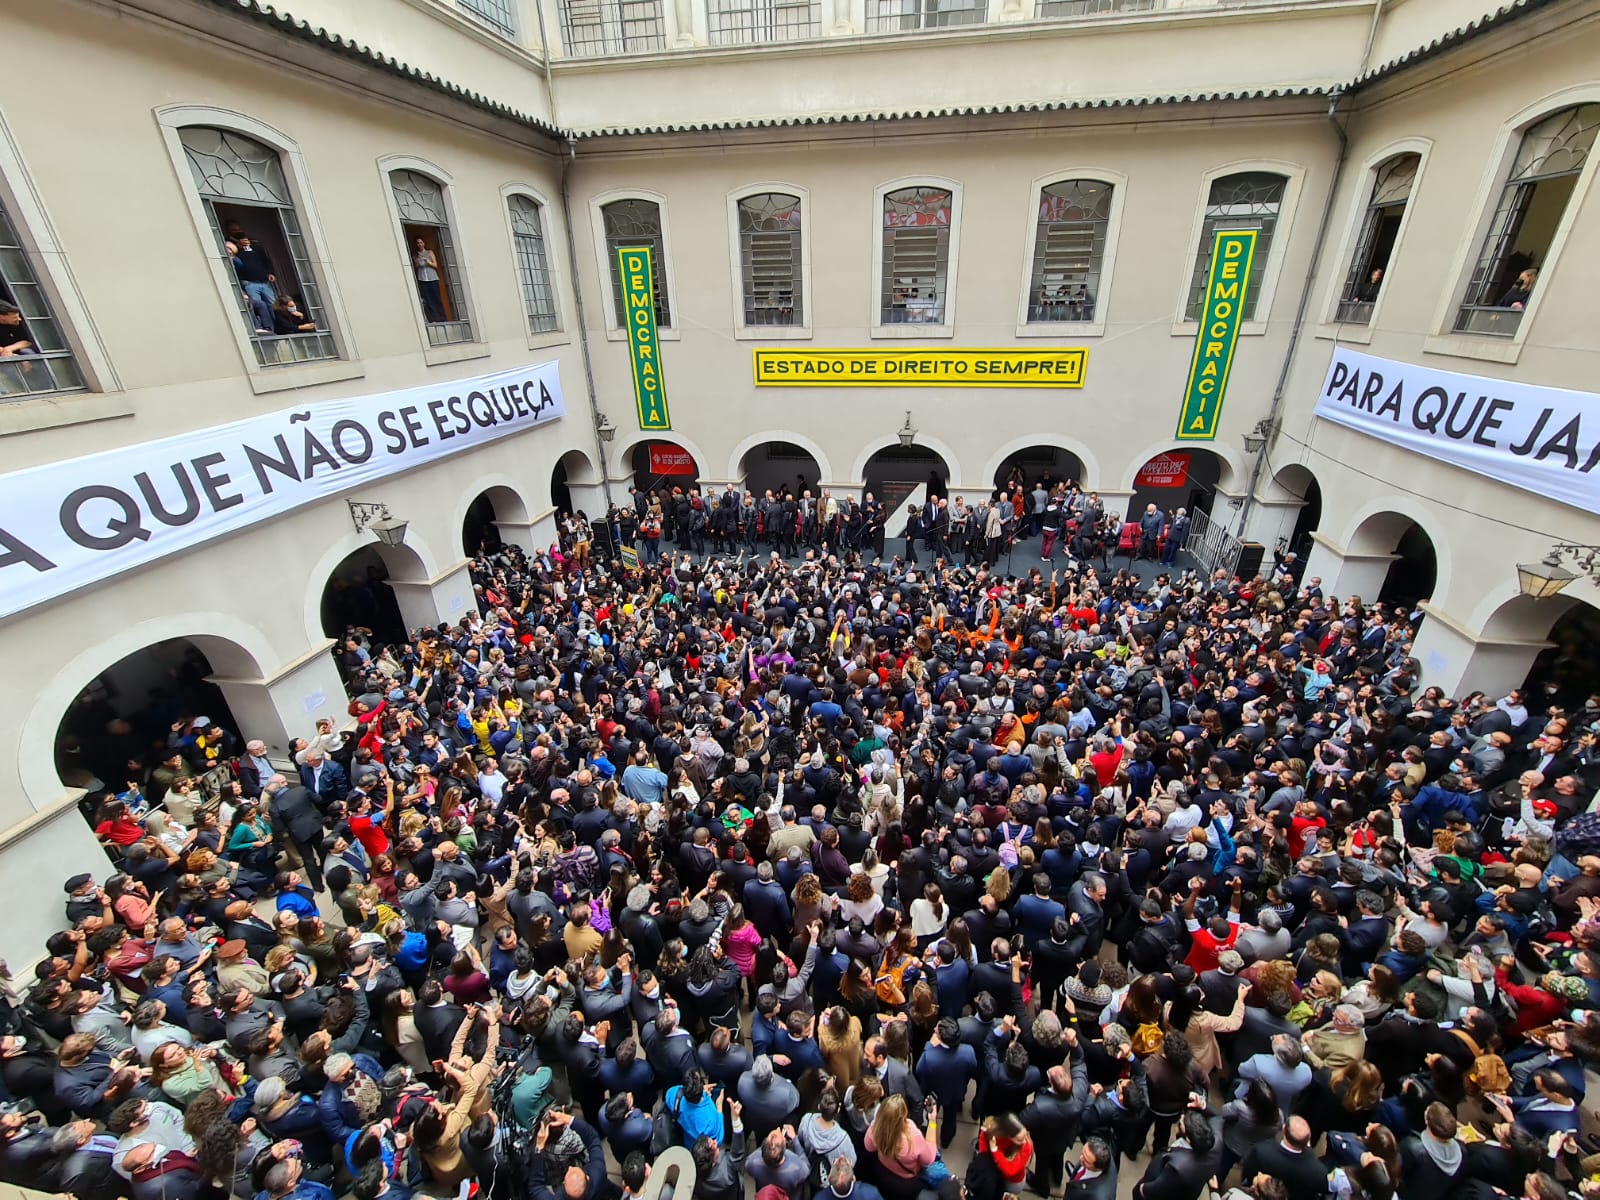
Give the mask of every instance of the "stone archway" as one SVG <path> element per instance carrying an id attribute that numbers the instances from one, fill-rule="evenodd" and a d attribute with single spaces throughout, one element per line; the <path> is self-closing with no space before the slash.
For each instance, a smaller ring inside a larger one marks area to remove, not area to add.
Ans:
<path id="1" fill-rule="evenodd" d="M 1433 596 L 1439 577 L 1438 553 L 1432 538 L 1414 518 L 1399 512 L 1385 510 L 1367 515 L 1355 529 L 1346 544 L 1346 556 L 1360 558 L 1392 556 L 1387 571 L 1375 596 L 1362 596 L 1363 600 L 1409 606 Z"/>

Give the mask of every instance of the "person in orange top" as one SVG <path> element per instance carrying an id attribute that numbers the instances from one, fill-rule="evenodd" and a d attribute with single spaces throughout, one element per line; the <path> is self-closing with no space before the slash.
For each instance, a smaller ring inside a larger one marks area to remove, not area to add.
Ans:
<path id="1" fill-rule="evenodd" d="M 978 1152 L 991 1155 L 1006 1191 L 1020 1191 L 1035 1149 L 1028 1131 L 1014 1114 L 1005 1113 L 989 1117 L 983 1123 L 979 1131 Z"/>

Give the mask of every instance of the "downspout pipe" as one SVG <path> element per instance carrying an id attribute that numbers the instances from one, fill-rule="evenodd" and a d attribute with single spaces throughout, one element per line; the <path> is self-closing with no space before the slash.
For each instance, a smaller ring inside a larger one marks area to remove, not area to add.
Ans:
<path id="1" fill-rule="evenodd" d="M 565 226 L 569 273 L 577 316 L 580 348 L 591 418 L 591 432 L 601 474 L 602 487 L 608 509 L 614 504 L 605 445 L 600 433 L 602 415 L 599 406 L 582 291 L 570 201 L 570 173 L 577 159 L 576 139 L 569 133 L 566 137 L 566 156 L 563 162 L 559 191 L 563 222 Z"/>
<path id="2" fill-rule="evenodd" d="M 580 276 L 577 266 L 576 245 L 570 205 L 569 177 L 577 156 L 575 139 L 570 132 L 565 135 L 565 155 L 562 162 L 559 193 L 568 259 L 568 274 L 573 293 L 587 396 L 591 417 L 591 434 L 600 470 L 603 493 L 609 510 L 614 503 L 604 440 L 600 435 L 601 414 L 598 403 Z M 534 0 L 533 7 L 537 16 L 541 44 L 543 73 L 551 114 L 551 124 L 560 130 L 551 62 L 551 53 L 545 18 L 543 0 Z"/>
<path id="3" fill-rule="evenodd" d="M 1268 439 L 1255 458 L 1236 529 L 1236 536 L 1242 537 L 1255 502 L 1260 477 L 1270 455 L 1276 432 L 1294 356 L 1300 339 L 1326 240 L 1336 196 L 1341 182 L 1349 146 L 1348 134 L 1338 118 L 1338 106 L 1344 94 L 1344 88 L 1335 88 L 1330 95 L 1326 117 L 1338 139 L 1338 153 L 1330 178 L 1307 270 L 1301 289 L 1290 335 L 1264 425 Z M 1369 35 L 1368 53 L 1373 38 Z"/>

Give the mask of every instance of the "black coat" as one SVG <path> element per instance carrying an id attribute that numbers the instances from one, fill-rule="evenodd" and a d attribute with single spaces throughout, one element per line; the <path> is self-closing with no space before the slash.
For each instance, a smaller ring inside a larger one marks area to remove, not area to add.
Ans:
<path id="1" fill-rule="evenodd" d="M 447 1055 L 459 1026 L 466 1016 L 464 1008 L 447 1002 L 441 1005 L 431 1006 L 418 1005 L 413 1011 L 413 1019 L 424 1046 L 425 1052 L 430 1060 L 444 1059 Z"/>
<path id="2" fill-rule="evenodd" d="M 270 813 L 274 828 L 285 833 L 296 841 L 319 844 L 323 836 L 323 814 L 313 793 L 306 786 L 294 785 L 285 788 L 274 795 L 270 803 Z"/>

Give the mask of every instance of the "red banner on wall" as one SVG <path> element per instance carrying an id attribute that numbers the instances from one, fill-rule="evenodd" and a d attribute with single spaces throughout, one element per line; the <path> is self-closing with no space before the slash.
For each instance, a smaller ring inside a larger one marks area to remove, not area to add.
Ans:
<path id="1" fill-rule="evenodd" d="M 1138 472 L 1135 482 L 1135 488 L 1173 488 L 1185 485 L 1192 456 L 1186 452 L 1175 452 L 1156 456 L 1149 460 Z"/>
<path id="2" fill-rule="evenodd" d="M 653 443 L 649 449 L 649 469 L 651 474 L 667 476 L 675 475 L 692 476 L 697 472 L 695 461 L 690 453 L 677 445 L 669 443 Z"/>

